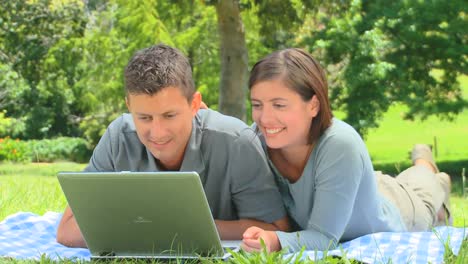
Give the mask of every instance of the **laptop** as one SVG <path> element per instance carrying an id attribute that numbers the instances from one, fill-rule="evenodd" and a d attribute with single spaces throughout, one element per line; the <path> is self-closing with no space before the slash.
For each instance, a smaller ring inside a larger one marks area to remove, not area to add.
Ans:
<path id="1" fill-rule="evenodd" d="M 226 248 L 237 251 L 241 241 L 221 241 L 214 222 L 199 176 L 196 172 L 59 172 L 58 179 L 63 192 L 73 212 L 79 227 L 90 251 L 92 259 L 113 259 L 117 258 L 142 259 L 171 259 L 175 258 L 186 259 L 212 258 L 227 259 L 230 255 Z"/>

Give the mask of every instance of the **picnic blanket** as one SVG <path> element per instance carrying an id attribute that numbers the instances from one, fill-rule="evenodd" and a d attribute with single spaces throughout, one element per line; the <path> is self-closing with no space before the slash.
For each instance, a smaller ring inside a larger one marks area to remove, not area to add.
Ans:
<path id="1" fill-rule="evenodd" d="M 301 257 L 316 260 L 326 255 L 345 256 L 368 263 L 389 263 L 389 259 L 393 263 L 442 263 L 445 249 L 444 243 L 448 243 L 453 253 L 457 255 L 463 239 L 467 236 L 468 231 L 463 228 L 448 227 L 444 226 L 436 228 L 429 232 L 404 232 L 400 233 L 384 232 L 363 236 L 342 244 L 336 249 L 327 252 L 313 251 L 305 251 Z M 54 260 L 68 259 L 81 260 L 89 260 L 91 255 L 88 249 L 78 248 L 69 248 L 57 243 L 55 239 L 57 227 L 62 213 L 48 212 L 41 216 L 27 212 L 20 212 L 9 216 L 0 223 L 0 257 L 8 257 L 19 259 L 39 260 L 43 257 L 48 257 Z M 300 255 L 292 254 L 293 258 Z M 284 257 L 292 256 L 289 254 Z"/>

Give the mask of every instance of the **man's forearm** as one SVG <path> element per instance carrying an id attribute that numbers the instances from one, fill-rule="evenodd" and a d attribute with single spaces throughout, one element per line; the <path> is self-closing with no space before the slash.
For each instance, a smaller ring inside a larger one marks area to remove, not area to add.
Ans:
<path id="1" fill-rule="evenodd" d="M 83 248 L 87 248 L 87 246 L 72 212 L 68 206 L 64 213 L 60 223 L 57 230 L 57 242 L 65 246 L 74 248 L 78 247 Z"/>

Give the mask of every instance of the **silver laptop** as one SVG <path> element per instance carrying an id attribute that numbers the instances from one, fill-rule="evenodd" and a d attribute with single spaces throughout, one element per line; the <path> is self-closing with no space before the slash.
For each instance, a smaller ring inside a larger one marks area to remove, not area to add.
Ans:
<path id="1" fill-rule="evenodd" d="M 199 176 L 196 172 L 63 172 L 59 172 L 58 179 L 69 205 L 73 212 L 93 259 L 134 258 L 155 258 L 159 259 L 182 258 L 228 258 L 230 254 L 225 248 L 229 248 L 236 252 L 239 248 L 240 241 L 221 241 L 214 222 Z"/>

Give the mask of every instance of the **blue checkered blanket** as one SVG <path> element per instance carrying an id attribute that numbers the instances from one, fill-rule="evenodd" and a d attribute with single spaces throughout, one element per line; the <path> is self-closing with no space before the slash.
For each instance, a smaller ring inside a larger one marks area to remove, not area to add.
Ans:
<path id="1" fill-rule="evenodd" d="M 409 232 L 397 233 L 385 232 L 372 234 L 360 237 L 348 242 L 340 244 L 340 248 L 326 252 L 327 255 L 345 256 L 368 263 L 394 263 L 443 263 L 444 245 L 447 242 L 454 254 L 457 255 L 463 239 L 467 236 L 468 231 L 464 228 L 444 227 L 438 227 L 430 232 Z M 79 248 L 69 248 L 56 243 L 56 229 L 61 217 L 61 213 L 48 212 L 42 216 L 25 212 L 21 212 L 10 216 L 0 223 L 0 257 L 9 257 L 17 259 L 28 259 L 39 260 L 45 256 L 55 260 L 65 259 L 90 260 L 90 250 Z M 305 251 L 301 258 L 319 259 L 324 256 L 325 252 Z"/>

